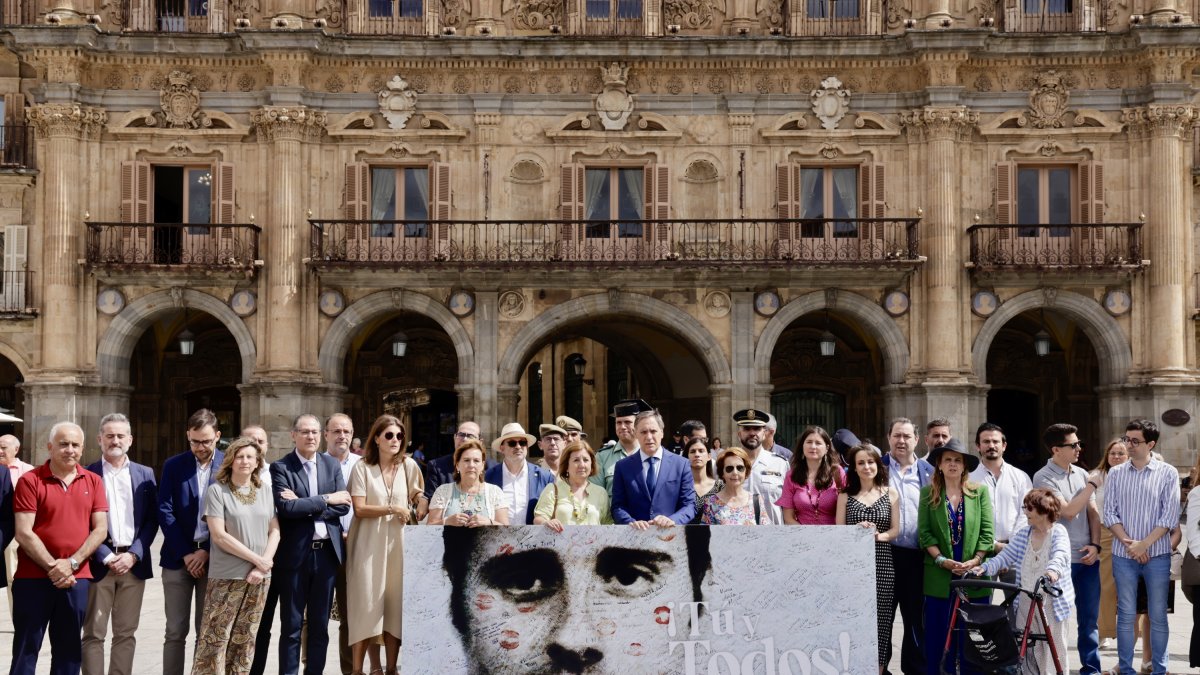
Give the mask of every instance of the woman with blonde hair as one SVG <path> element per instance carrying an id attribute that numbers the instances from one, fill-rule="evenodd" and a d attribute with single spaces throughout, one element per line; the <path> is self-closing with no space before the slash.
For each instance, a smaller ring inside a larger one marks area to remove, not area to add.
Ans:
<path id="1" fill-rule="evenodd" d="M 256 635 L 266 600 L 269 579 L 280 535 L 271 490 L 263 484 L 259 476 L 264 464 L 262 450 L 253 439 L 242 437 L 234 440 L 227 449 L 214 481 L 207 489 L 204 516 L 209 529 L 211 546 L 202 624 L 197 638 L 192 675 L 220 675 L 249 672 L 252 664 Z"/>
<path id="2" fill-rule="evenodd" d="M 557 532 L 562 532 L 565 525 L 589 525 L 612 524 L 608 492 L 603 488 L 588 480 L 599 472 L 594 450 L 586 441 L 580 440 L 567 445 L 560 458 L 556 480 L 544 488 L 535 506 L 534 524 L 543 524 Z"/>
<path id="3" fill-rule="evenodd" d="M 1112 569 L 1112 533 L 1108 528 L 1101 526 L 1100 535 L 1100 585 L 1101 589 L 1098 622 L 1099 640 L 1116 640 L 1116 620 L 1117 604 L 1116 589 Z M 1094 496 L 1097 510 L 1103 513 L 1104 483 L 1110 470 L 1128 460 L 1128 449 L 1120 437 L 1110 441 L 1106 446 L 1098 467 L 1089 475 L 1089 480 L 1094 481 L 1099 487 L 1095 489 Z"/>
<path id="4" fill-rule="evenodd" d="M 347 608 L 342 608 L 344 618 L 348 621 L 348 641 L 351 646 L 352 667 L 355 673 L 361 673 L 367 648 L 382 638 L 387 674 L 397 673 L 401 633 L 403 574 L 403 527 L 419 519 L 423 503 L 424 481 L 419 465 L 405 453 L 406 435 L 402 423 L 395 416 L 383 415 L 374 421 L 367 437 L 362 459 L 352 467 L 347 487 L 352 499 L 354 515 L 347 542 L 347 568 L 354 572 L 347 575 Z"/>

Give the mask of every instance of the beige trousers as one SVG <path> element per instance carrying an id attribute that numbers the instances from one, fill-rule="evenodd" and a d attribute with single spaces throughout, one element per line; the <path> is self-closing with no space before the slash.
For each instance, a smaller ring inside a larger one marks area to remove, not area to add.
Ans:
<path id="1" fill-rule="evenodd" d="M 135 633 L 139 625 L 145 582 L 131 573 L 120 576 L 110 573 L 101 580 L 90 584 L 82 635 L 83 675 L 105 675 L 104 660 L 104 648 L 110 622 L 112 627 L 111 655 L 108 675 L 132 675 L 136 643 Z"/>

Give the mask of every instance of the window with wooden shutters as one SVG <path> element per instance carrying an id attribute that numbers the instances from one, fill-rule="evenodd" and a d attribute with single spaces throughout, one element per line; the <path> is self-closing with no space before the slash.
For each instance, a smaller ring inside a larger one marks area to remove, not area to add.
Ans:
<path id="1" fill-rule="evenodd" d="M 585 219 L 589 221 L 584 230 L 585 239 L 643 239 L 645 233 L 644 223 L 648 201 L 646 181 L 648 176 L 653 181 L 654 174 L 642 167 L 613 167 L 599 168 L 587 167 L 584 173 L 584 205 Z"/>
<path id="2" fill-rule="evenodd" d="M 370 183 L 371 179 L 370 168 L 366 163 L 351 163 L 346 165 L 344 185 L 345 219 L 353 222 L 345 224 L 345 236 L 346 246 L 345 251 L 335 251 L 335 257 L 361 261 L 367 259 L 369 232 L 370 225 L 362 221 L 368 220 L 370 215 Z M 333 241 L 338 241 L 338 236 L 334 232 Z"/>
<path id="3" fill-rule="evenodd" d="M 859 171 L 858 167 L 836 166 L 801 166 L 800 170 L 799 193 L 800 218 L 804 220 L 800 227 L 800 238 L 828 240 L 858 237 L 859 187 Z"/>
<path id="4" fill-rule="evenodd" d="M 564 222 L 560 225 L 558 258 L 565 259 L 573 258 L 576 244 L 579 240 L 578 230 L 581 226 L 579 222 L 585 218 L 584 208 L 585 194 L 585 167 L 580 164 L 562 164 L 560 174 L 560 217 Z"/>
<path id="5" fill-rule="evenodd" d="M 121 210 L 120 219 L 124 223 L 149 223 L 151 219 L 151 165 L 147 162 L 134 160 L 122 162 L 120 177 Z M 151 240 L 152 228 L 148 227 L 122 228 L 120 242 L 106 242 L 103 254 L 106 258 L 114 258 L 123 262 L 151 262 L 152 254 Z"/>
<path id="6" fill-rule="evenodd" d="M 865 219 L 886 219 L 884 174 L 884 165 L 880 163 L 864 163 L 859 168 L 859 186 L 860 194 L 859 217 Z M 881 222 L 861 223 L 859 231 L 860 241 L 860 254 L 863 258 L 874 259 L 883 258 L 886 252 L 885 239 L 885 224 Z"/>
<path id="7" fill-rule="evenodd" d="M 668 165 L 656 164 L 644 167 L 643 184 L 646 203 L 644 210 L 646 219 L 658 221 L 670 220 L 670 169 Z M 670 223 L 650 223 L 653 248 L 659 257 L 669 254 L 671 248 Z"/>
<path id="8" fill-rule="evenodd" d="M 1103 164 L 1099 162 L 1081 162 L 1078 167 L 1079 202 L 1078 210 L 1081 222 L 1092 226 L 1079 229 L 1077 246 L 1078 254 L 1077 259 L 1082 264 L 1102 264 L 1107 262 L 1105 233 L 1102 227 L 1105 217 L 1104 175 Z"/>
<path id="9" fill-rule="evenodd" d="M 442 255 L 448 255 L 451 225 L 447 222 L 451 219 L 452 211 L 451 165 L 447 163 L 434 163 L 430 169 L 431 184 L 429 191 L 433 200 L 432 207 L 433 225 L 438 253 Z"/>
<path id="10" fill-rule="evenodd" d="M 28 305 L 26 296 L 27 290 L 27 278 L 26 271 L 28 251 L 28 227 L 24 225 L 6 225 L 3 231 L 3 262 L 2 289 L 0 289 L 0 300 L 3 304 L 2 311 L 17 312 L 24 311 Z"/>
<path id="11" fill-rule="evenodd" d="M 1071 166 L 1017 166 L 1016 177 L 1016 224 L 1032 226 L 1018 228 L 1018 236 L 1023 237 L 1065 237 L 1070 235 L 1069 227 L 1031 227 L 1035 225 L 1068 225 L 1074 221 L 1075 200 L 1072 187 L 1074 170 Z"/>

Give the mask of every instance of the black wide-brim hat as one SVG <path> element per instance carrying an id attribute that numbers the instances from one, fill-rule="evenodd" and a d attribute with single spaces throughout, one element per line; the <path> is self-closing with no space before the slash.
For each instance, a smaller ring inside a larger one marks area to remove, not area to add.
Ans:
<path id="1" fill-rule="evenodd" d="M 938 465 L 942 456 L 946 452 L 955 452 L 963 456 L 966 472 L 969 473 L 975 470 L 980 464 L 980 460 L 978 456 L 968 451 L 959 439 L 951 437 L 946 444 L 932 450 L 929 454 L 927 461 L 936 468 Z"/>

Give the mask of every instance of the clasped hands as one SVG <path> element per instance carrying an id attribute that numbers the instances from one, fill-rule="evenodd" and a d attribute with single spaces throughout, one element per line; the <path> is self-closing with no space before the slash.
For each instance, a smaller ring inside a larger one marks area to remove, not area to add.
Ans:
<path id="1" fill-rule="evenodd" d="M 469 515 L 462 512 L 458 512 L 446 518 L 444 522 L 448 525 L 471 527 L 475 527 L 486 526 L 495 524 L 493 520 L 481 514 L 473 514 Z"/>
<path id="2" fill-rule="evenodd" d="M 65 589 L 73 587 L 77 582 L 68 559 L 56 559 L 47 570 L 48 576 L 54 586 L 60 589 Z"/>

